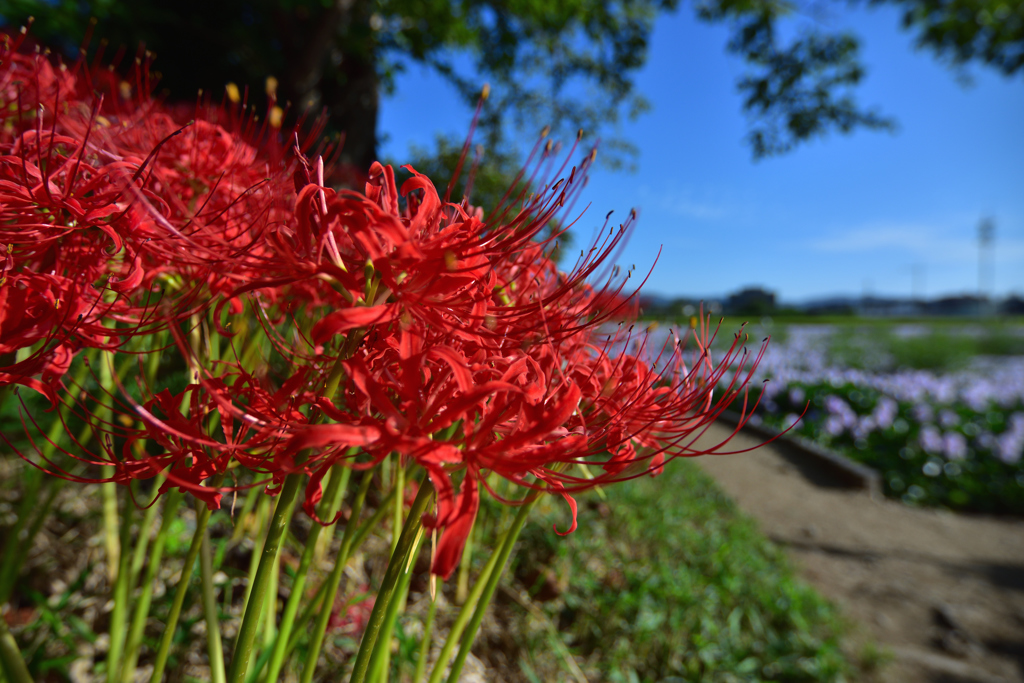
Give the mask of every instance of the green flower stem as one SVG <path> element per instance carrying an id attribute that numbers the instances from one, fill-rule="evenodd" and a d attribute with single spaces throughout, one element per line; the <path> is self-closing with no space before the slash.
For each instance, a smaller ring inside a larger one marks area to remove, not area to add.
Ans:
<path id="1" fill-rule="evenodd" d="M 282 615 L 282 619 L 266 679 L 268 681 L 277 681 L 284 662 L 292 629 L 299 605 L 303 598 L 309 569 L 314 556 L 322 526 L 314 521 L 306 541 L 289 597 Z M 334 465 L 324 496 L 326 504 L 319 512 L 322 519 L 332 520 L 340 507 L 351 473 L 350 469 L 341 465 Z"/>
<path id="2" fill-rule="evenodd" d="M 0 572 L 0 605 L 5 604 L 8 600 L 12 592 L 21 569 L 37 535 L 46 519 L 57 495 L 66 484 L 66 480 L 58 479 L 46 485 L 47 491 L 46 496 L 40 506 L 37 499 L 30 500 L 37 508 L 27 533 L 23 537 L 24 523 L 31 514 L 32 510 L 26 510 L 24 520 L 20 514 L 16 527 L 11 531 L 4 549 L 3 562 Z"/>
<path id="3" fill-rule="evenodd" d="M 157 500 L 160 495 L 160 491 L 166 479 L 165 474 L 160 474 L 153 480 L 152 495 L 140 525 L 131 563 L 129 587 L 133 590 L 138 584 L 138 578 L 146 559 L 150 541 L 150 533 L 158 511 Z M 150 353 L 144 368 L 145 380 L 149 386 L 154 387 L 162 353 L 159 351 L 169 332 L 163 331 L 149 337 L 150 345 Z M 134 446 L 137 453 L 145 453 L 146 440 L 139 440 Z M 118 375 L 124 377 L 127 370 Z"/>
<path id="4" fill-rule="evenodd" d="M 472 611 L 479 601 L 485 590 L 492 576 L 497 573 L 495 569 L 498 565 L 506 542 L 516 524 L 514 519 L 512 524 L 498 540 L 499 542 L 474 583 L 471 591 L 452 626 L 432 671 L 428 683 L 440 683 L 446 666 L 456 645 L 474 612 Z M 532 499 L 528 498 L 522 505 L 517 513 L 516 520 L 518 520 L 523 507 L 528 505 L 532 506 Z"/>
<path id="5" fill-rule="evenodd" d="M 494 569 L 488 578 L 486 587 L 479 601 L 476 605 L 472 618 L 466 631 L 463 635 L 459 650 L 446 683 L 456 683 L 477 632 L 502 575 L 508 559 L 529 514 L 539 497 L 535 495 L 521 505 L 511 526 L 506 532 L 500 548 L 500 556 Z M 443 660 L 439 660 L 438 665 L 442 665 Z"/>
<path id="6" fill-rule="evenodd" d="M 6 603 L 21 564 L 22 548 L 31 547 L 33 538 L 21 538 L 30 517 L 37 511 L 41 489 L 46 489 L 48 494 L 56 481 L 64 481 L 47 476 L 36 467 L 23 468 L 21 486 L 22 496 L 14 526 L 9 530 L 4 544 L 0 562 L 0 604 Z M 43 459 L 49 459 L 54 449 L 53 443 L 57 441 L 65 428 L 64 421 L 56 414 L 42 445 Z M 87 365 L 82 364 L 75 376 L 76 385 L 82 382 Z"/>
<path id="7" fill-rule="evenodd" d="M 431 601 L 429 606 L 424 629 L 423 637 L 420 644 L 419 655 L 413 676 L 412 683 L 420 683 L 423 679 L 432 641 L 432 630 L 438 601 L 435 596 Z"/>
<path id="8" fill-rule="evenodd" d="M 306 605 L 293 624 L 292 631 L 287 648 L 285 658 L 286 659 L 291 655 L 301 636 L 306 631 L 306 626 L 316 613 L 318 614 L 328 587 L 328 583 L 326 579 L 319 584 L 316 592 L 313 597 Z"/>
<path id="9" fill-rule="evenodd" d="M 124 495 L 120 519 L 120 533 L 118 546 L 120 550 L 116 580 L 113 587 L 113 607 L 110 624 L 110 643 L 107 659 L 107 683 L 117 683 L 126 637 L 129 602 L 131 570 L 130 555 L 127 551 L 131 540 L 131 529 L 134 507 L 129 495 Z"/>
<path id="10" fill-rule="evenodd" d="M 403 496 L 397 496 L 394 501 L 393 510 L 391 551 L 393 553 L 398 541 L 399 535 L 399 530 L 403 528 L 403 519 L 404 501 Z M 394 456 L 395 462 L 394 488 L 398 491 L 404 491 L 405 487 L 404 471 L 401 461 L 401 457 L 397 452 Z"/>
<path id="11" fill-rule="evenodd" d="M 482 594 L 500 556 L 500 550 L 503 544 L 499 543 L 478 576 L 450 631 L 432 671 L 429 683 L 439 683 L 443 675 L 445 664 L 449 661 L 455 646 L 462 634 L 472 614 L 472 610 Z"/>
<path id="12" fill-rule="evenodd" d="M 409 512 L 396 548 L 393 552 L 380 587 L 377 592 L 374 606 L 365 629 L 349 683 L 365 683 L 370 657 L 380 633 L 389 605 L 393 598 L 415 540 L 421 530 L 421 518 L 427 503 L 435 491 L 427 478 L 420 483 L 418 492 Z M 398 491 L 398 496 L 402 497 L 402 492 Z"/>
<path id="13" fill-rule="evenodd" d="M 268 583 L 265 593 L 260 624 L 263 630 L 262 640 L 257 647 L 268 650 L 273 644 L 277 631 L 277 622 L 278 587 L 280 572 L 280 553 L 279 550 L 270 567 Z M 287 524 L 280 544 L 282 548 L 287 539 Z"/>
<path id="14" fill-rule="evenodd" d="M 335 564 L 325 582 L 327 589 L 312 635 L 307 656 L 305 660 L 300 683 L 310 683 L 314 674 L 328 623 L 332 612 L 338 588 L 352 548 L 359 546 L 353 540 L 367 493 L 373 479 L 374 469 L 365 472 L 351 509 L 349 519 L 346 525 L 342 542 Z M 378 508 L 378 513 L 387 508 L 383 504 Z M 379 521 L 380 517 L 375 514 L 374 518 Z"/>
<path id="15" fill-rule="evenodd" d="M 459 605 L 465 604 L 469 591 L 469 576 L 472 563 L 472 557 L 474 541 L 474 537 L 476 534 L 476 526 L 475 521 L 469 532 L 460 562 L 458 571 L 455 596 L 455 603 Z"/>
<path id="16" fill-rule="evenodd" d="M 266 536 L 263 532 L 266 527 L 266 521 L 269 515 L 270 498 L 265 496 L 259 500 L 256 515 L 256 529 L 262 538 L 255 543 L 251 557 L 246 584 L 246 589 L 244 593 L 241 608 L 243 614 L 246 612 L 250 596 L 255 582 L 255 578 L 263 548 L 265 544 Z"/>
<path id="17" fill-rule="evenodd" d="M 249 661 L 252 655 L 260 617 L 266 599 L 272 573 L 277 566 L 279 552 L 303 478 L 302 473 L 294 473 L 287 476 L 280 494 L 263 549 L 250 597 L 244 613 L 234 649 L 228 679 L 232 683 L 243 683 L 246 677 Z"/>
<path id="18" fill-rule="evenodd" d="M 102 514 L 104 533 L 104 544 L 107 560 L 107 578 L 112 582 L 116 581 L 117 568 L 119 564 L 120 552 L 117 505 L 117 484 L 111 480 L 101 484 L 102 504 Z M 102 467 L 107 472 L 112 473 L 112 467 Z"/>
<path id="19" fill-rule="evenodd" d="M 154 480 L 153 489 L 153 497 L 148 506 L 139 527 L 138 535 L 131 562 L 129 586 L 133 588 L 138 585 L 138 577 L 145 562 L 147 551 L 149 547 L 150 533 L 158 511 L 156 501 L 159 496 L 159 491 L 165 480 L 164 475 L 160 475 Z"/>
<path id="20" fill-rule="evenodd" d="M 370 673 L 369 680 L 379 682 L 387 683 L 387 677 L 390 667 L 391 641 L 395 623 L 398 615 L 404 608 L 412 575 L 412 566 L 415 561 L 423 535 L 423 530 L 421 525 L 416 534 L 411 551 L 408 555 L 399 579 L 399 583 L 395 598 L 389 604 L 382 629 L 372 652 L 369 669 Z"/>
<path id="21" fill-rule="evenodd" d="M 351 511 L 350 519 L 346 526 L 341 546 L 332 571 L 322 585 L 326 590 L 324 595 L 317 594 L 322 600 L 314 627 L 301 679 L 301 683 L 310 683 L 312 678 L 335 602 L 344 569 L 352 552 L 359 548 L 370 531 L 378 525 L 386 513 L 391 500 L 395 495 L 395 489 L 391 490 L 371 517 L 361 525 L 356 526 L 373 474 L 372 470 L 365 474 Z M 297 647 L 299 640 L 298 631 L 292 638 L 288 648 L 288 656 Z M 312 613 L 313 605 L 310 605 L 300 621 L 300 625 L 304 625 Z"/>
<path id="22" fill-rule="evenodd" d="M 202 538 L 200 553 L 200 565 L 203 607 L 206 624 L 208 654 L 211 671 L 211 683 L 225 683 L 225 676 L 224 657 L 220 634 L 220 620 L 215 595 L 215 588 L 213 584 L 213 566 L 208 527 Z"/>
<path id="23" fill-rule="evenodd" d="M 32 678 L 25 663 L 15 640 L 8 628 L 5 619 L 0 615 L 0 664 L 3 672 L 11 683 L 32 683 Z"/>
<path id="24" fill-rule="evenodd" d="M 181 573 L 170 612 L 165 622 L 165 628 L 155 660 L 151 683 L 159 683 L 163 674 L 184 601 L 191 578 L 192 570 L 201 547 L 211 512 L 207 506 L 202 505 L 197 513 L 196 528 Z M 214 478 L 213 487 L 219 486 L 224 475 L 220 475 Z"/>
<path id="25" fill-rule="evenodd" d="M 137 662 L 152 598 L 152 592 L 171 524 L 176 519 L 176 512 L 182 498 L 180 490 L 173 488 L 166 494 L 163 507 L 161 525 L 153 542 L 150 557 L 141 585 L 141 592 L 137 600 L 128 633 L 124 656 L 125 662 L 122 671 L 122 683 L 131 683 L 134 679 L 134 672 Z"/>
<path id="26" fill-rule="evenodd" d="M 29 485 L 25 487 L 17 520 L 8 534 L 0 556 L 0 605 L 6 603 L 12 591 L 21 567 L 33 544 L 34 539 L 48 515 L 50 507 L 61 489 L 66 484 L 66 480 L 46 476 L 33 466 L 26 471 L 32 473 Z M 68 428 L 60 415 L 55 415 L 45 439 L 41 445 L 41 453 L 44 461 L 51 458 L 61 434 Z M 89 370 L 89 364 L 81 362 L 74 373 L 70 386 L 81 386 Z M 92 436 L 92 426 L 87 422 L 79 435 L 78 441 L 84 445 Z M 26 535 L 22 535 L 30 517 L 33 521 Z M 88 351 L 85 356 L 92 359 L 96 352 Z M 39 505 L 40 495 L 45 495 L 43 504 Z M 40 489 L 46 490 L 45 494 L 40 494 Z"/>
<path id="27" fill-rule="evenodd" d="M 252 485 L 246 493 L 241 511 L 239 515 L 240 523 L 235 524 L 230 541 L 232 545 L 238 542 L 244 534 L 247 527 L 247 519 L 257 501 L 257 496 L 261 487 Z"/>
<path id="28" fill-rule="evenodd" d="M 369 520 L 358 527 L 355 531 L 350 546 L 347 550 L 349 554 L 354 550 L 360 547 L 371 531 L 380 523 L 387 511 L 387 507 L 396 495 L 396 490 L 392 488 L 388 495 L 380 504 L 379 508 Z"/>
<path id="29" fill-rule="evenodd" d="M 121 549 L 119 543 L 116 483 L 112 481 L 101 483 L 104 541 L 107 558 L 107 573 L 111 583 L 115 582 Z M 100 386 L 104 394 L 93 412 L 98 425 L 109 424 L 113 418 L 113 408 L 105 402 L 111 401 L 114 390 L 113 371 L 114 354 L 110 351 L 105 351 L 100 354 L 98 365 Z M 114 467 L 103 467 L 102 470 L 106 473 L 114 474 Z"/>
<path id="30" fill-rule="evenodd" d="M 22 477 L 22 499 L 14 525 L 8 531 L 0 562 L 0 605 L 6 603 L 21 565 L 20 558 L 22 547 L 31 545 L 31 539 L 22 540 L 22 534 L 28 521 L 38 504 L 40 488 L 52 489 L 50 480 L 42 481 L 42 473 L 33 467 L 28 466 Z M 61 424 L 59 419 L 55 424 Z M 51 429 L 51 436 L 55 430 Z"/>

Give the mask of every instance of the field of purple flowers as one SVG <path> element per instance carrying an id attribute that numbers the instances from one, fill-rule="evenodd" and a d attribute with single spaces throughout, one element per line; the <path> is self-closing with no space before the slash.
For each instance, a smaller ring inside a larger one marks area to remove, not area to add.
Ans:
<path id="1" fill-rule="evenodd" d="M 942 506 L 965 511 L 1024 514 L 1024 327 L 1003 325 L 793 325 L 782 327 L 767 319 L 750 329 L 751 335 L 772 332 L 772 340 L 757 373 L 760 380 L 769 380 L 754 419 L 781 429 L 796 424 L 791 432 L 873 467 L 882 474 L 886 494 L 910 504 Z"/>

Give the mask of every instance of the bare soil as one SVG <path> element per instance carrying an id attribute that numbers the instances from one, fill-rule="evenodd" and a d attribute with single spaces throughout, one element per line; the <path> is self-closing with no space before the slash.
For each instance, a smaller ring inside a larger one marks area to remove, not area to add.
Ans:
<path id="1" fill-rule="evenodd" d="M 760 526 L 765 535 L 784 548 L 803 578 L 838 606 L 853 626 L 852 654 L 862 661 L 873 657 L 882 664 L 863 678 L 880 683 L 983 683 L 1024 682 L 1024 519 L 984 517 L 909 507 L 896 501 L 872 498 L 868 493 L 844 488 L 816 470 L 814 464 L 770 443 L 747 453 L 694 459 Z M 728 444 L 736 449 L 754 448 L 762 439 L 741 433 Z M 706 437 L 709 442 L 721 441 L 727 428 L 716 426 Z M 876 646 L 881 655 L 871 655 Z"/>

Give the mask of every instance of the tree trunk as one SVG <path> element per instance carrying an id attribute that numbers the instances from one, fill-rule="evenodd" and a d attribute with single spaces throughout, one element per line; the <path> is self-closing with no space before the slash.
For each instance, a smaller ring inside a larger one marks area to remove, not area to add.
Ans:
<path id="1" fill-rule="evenodd" d="M 336 0 L 331 7 L 303 22 L 305 30 L 297 34 L 293 32 L 286 53 L 288 68 L 282 83 L 281 97 L 293 103 L 296 114 L 306 111 L 315 117 L 323 108 L 329 116 L 329 130 L 345 133 L 345 142 L 341 155 L 341 163 L 353 166 L 357 175 L 365 173 L 377 158 L 377 143 L 376 128 L 379 106 L 378 46 L 372 20 L 373 14 L 371 0 Z"/>

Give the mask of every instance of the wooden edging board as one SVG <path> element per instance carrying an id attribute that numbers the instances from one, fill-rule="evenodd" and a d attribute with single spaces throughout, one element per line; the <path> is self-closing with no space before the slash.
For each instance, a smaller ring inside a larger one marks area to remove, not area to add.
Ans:
<path id="1" fill-rule="evenodd" d="M 806 439 L 788 434 L 781 434 L 781 431 L 761 424 L 753 424 L 748 421 L 740 430 L 766 441 L 771 440 L 785 458 L 798 468 L 803 474 L 813 481 L 823 486 L 864 490 L 873 498 L 882 498 L 882 476 L 875 470 L 835 452 L 826 449 Z M 725 411 L 718 417 L 721 421 L 734 426 L 740 423 L 740 415 L 731 411 Z"/>

